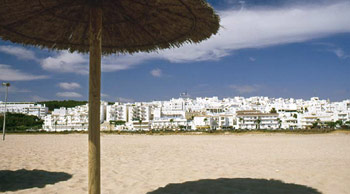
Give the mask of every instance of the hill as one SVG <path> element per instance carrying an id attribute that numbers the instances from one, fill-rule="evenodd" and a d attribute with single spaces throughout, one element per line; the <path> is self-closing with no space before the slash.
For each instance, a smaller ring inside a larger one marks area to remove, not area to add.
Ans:
<path id="1" fill-rule="evenodd" d="M 65 100 L 63 101 L 46 101 L 36 102 L 39 104 L 45 104 L 47 108 L 48 106 L 49 111 L 60 108 L 60 107 L 64 107 L 68 108 L 87 104 L 87 101 L 79 101 L 69 100 Z"/>

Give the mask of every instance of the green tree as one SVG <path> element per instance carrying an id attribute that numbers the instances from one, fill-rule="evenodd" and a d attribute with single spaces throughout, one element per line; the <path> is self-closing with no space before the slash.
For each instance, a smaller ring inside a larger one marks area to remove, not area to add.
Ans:
<path id="1" fill-rule="evenodd" d="M 88 103 L 87 101 L 79 101 L 69 100 L 65 100 L 63 101 L 47 101 L 37 102 L 37 104 L 45 104 L 47 108 L 48 106 L 49 111 L 54 111 L 52 110 L 57 109 L 63 107 L 64 107 L 68 108 L 77 106 L 84 105 Z"/>
<path id="2" fill-rule="evenodd" d="M 346 127 L 348 130 L 350 127 L 350 121 L 346 121 L 344 127 Z"/>
<path id="3" fill-rule="evenodd" d="M 273 107 L 270 111 L 270 113 L 277 113 L 276 109 L 274 108 Z"/>
<path id="4" fill-rule="evenodd" d="M 257 118 L 255 122 L 256 124 L 256 128 L 259 129 L 260 129 L 261 119 L 262 118 L 258 117 Z"/>
<path id="5" fill-rule="evenodd" d="M 171 128 L 173 128 L 173 125 L 174 119 L 170 119 Z"/>
<path id="6" fill-rule="evenodd" d="M 187 127 L 183 125 L 179 125 L 179 128 L 182 130 L 187 129 Z"/>
<path id="7" fill-rule="evenodd" d="M 122 120 L 116 120 L 118 121 L 112 120 L 111 119 L 110 124 L 120 125 L 124 125 L 126 122 Z"/>
<path id="8" fill-rule="evenodd" d="M 294 114 L 293 117 L 297 119 L 298 115 L 297 117 L 297 114 Z"/>
<path id="9" fill-rule="evenodd" d="M 277 118 L 278 123 L 279 125 L 279 129 L 281 129 L 282 120 L 279 118 Z"/>
<path id="10" fill-rule="evenodd" d="M 341 120 L 337 120 L 336 123 L 336 125 L 341 126 L 343 125 L 343 121 Z"/>
<path id="11" fill-rule="evenodd" d="M 313 123 L 312 124 L 312 128 L 319 128 L 321 123 L 320 119 L 318 119 Z"/>
<path id="12" fill-rule="evenodd" d="M 237 126 L 240 128 L 242 128 L 242 124 L 244 124 L 244 119 L 241 117 L 239 117 L 239 123 L 241 123 Z"/>
<path id="13" fill-rule="evenodd" d="M 336 127 L 336 123 L 334 122 L 328 122 L 324 123 L 330 128 L 333 129 Z"/>
<path id="14" fill-rule="evenodd" d="M 55 127 L 55 133 L 57 130 L 57 119 L 54 123 Z"/>
<path id="15" fill-rule="evenodd" d="M 203 119 L 203 120 L 205 123 L 206 124 L 208 119 L 206 118 Z"/>
<path id="16" fill-rule="evenodd" d="M 140 131 L 141 129 L 142 119 L 139 119 L 138 121 L 140 126 Z"/>
<path id="17" fill-rule="evenodd" d="M 44 121 L 35 116 L 22 114 L 16 113 L 7 113 L 6 120 L 6 129 L 9 131 L 24 131 L 28 129 L 41 129 Z M 4 115 L 0 116 L 0 125 L 2 131 L 3 121 L 3 116 Z"/>

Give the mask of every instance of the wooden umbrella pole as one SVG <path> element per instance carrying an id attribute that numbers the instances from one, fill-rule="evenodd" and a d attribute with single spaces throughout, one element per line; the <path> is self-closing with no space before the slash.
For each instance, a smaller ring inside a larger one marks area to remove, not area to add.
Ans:
<path id="1" fill-rule="evenodd" d="M 100 194 L 100 190 L 101 185 L 100 180 L 100 98 L 101 76 L 101 62 L 102 20 L 102 9 L 98 6 L 94 7 L 91 7 L 90 12 L 89 37 L 90 49 L 89 80 L 89 144 L 89 162 L 88 166 L 89 182 L 89 194 Z"/>

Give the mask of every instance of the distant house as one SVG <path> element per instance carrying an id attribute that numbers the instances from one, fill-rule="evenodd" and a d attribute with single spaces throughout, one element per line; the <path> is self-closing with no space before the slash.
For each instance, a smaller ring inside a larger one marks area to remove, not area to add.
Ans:
<path id="1" fill-rule="evenodd" d="M 278 114 L 276 113 L 262 113 L 261 111 L 253 110 L 246 110 L 242 111 L 237 111 L 236 114 L 236 128 L 239 129 L 250 129 L 248 130 L 257 129 L 277 129 L 279 126 L 278 118 Z"/>
<path id="2" fill-rule="evenodd" d="M 48 112 L 48 108 L 45 105 L 37 104 L 33 102 L 7 102 L 6 108 L 6 112 L 15 113 L 17 113 L 35 116 L 42 118 L 46 116 Z M 3 113 L 5 110 L 5 103 L 1 101 L 0 102 L 0 113 Z"/>

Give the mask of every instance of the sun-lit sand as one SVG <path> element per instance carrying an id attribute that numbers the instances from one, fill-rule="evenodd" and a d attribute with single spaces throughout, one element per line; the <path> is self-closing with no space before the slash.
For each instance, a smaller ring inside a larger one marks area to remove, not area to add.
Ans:
<path id="1" fill-rule="evenodd" d="M 102 193 L 192 193 L 200 193 L 201 188 L 203 193 L 234 193 L 241 190 L 252 194 L 256 187 L 276 189 L 282 185 L 292 186 L 298 185 L 304 189 L 304 193 L 324 193 L 335 194 L 350 193 L 350 135 L 343 133 L 303 135 L 279 134 L 210 135 L 171 135 L 167 136 L 129 135 L 102 135 L 101 139 L 102 151 Z M 87 193 L 87 134 L 70 134 L 68 135 L 8 135 L 6 141 L 0 143 L 0 192 L 13 193 Z M 264 185 L 263 182 L 269 182 L 270 179 L 284 181 L 277 184 Z M 296 188 L 290 187 L 288 193 L 299 193 Z M 202 179 L 212 179 L 207 181 Z"/>

